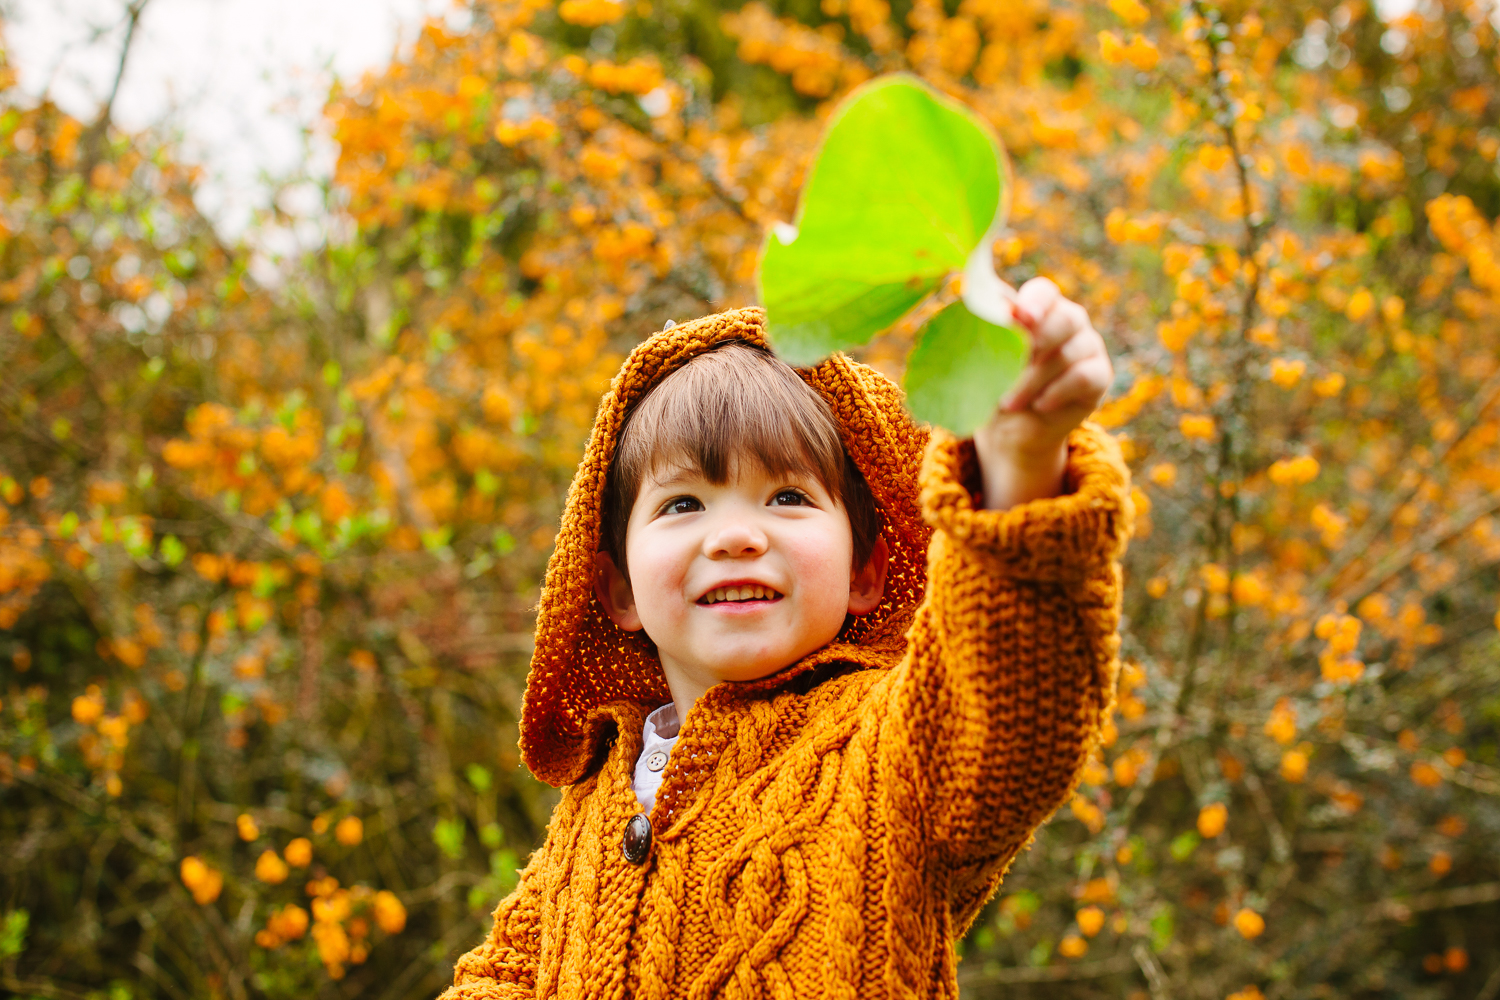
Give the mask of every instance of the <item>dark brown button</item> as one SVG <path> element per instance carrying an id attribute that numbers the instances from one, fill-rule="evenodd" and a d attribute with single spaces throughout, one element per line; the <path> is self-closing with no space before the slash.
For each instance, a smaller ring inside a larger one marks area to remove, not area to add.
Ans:
<path id="1" fill-rule="evenodd" d="M 631 818 L 625 829 L 622 846 L 625 859 L 632 864 L 639 865 L 645 861 L 651 849 L 652 835 L 651 823 L 645 814 L 637 814 Z"/>

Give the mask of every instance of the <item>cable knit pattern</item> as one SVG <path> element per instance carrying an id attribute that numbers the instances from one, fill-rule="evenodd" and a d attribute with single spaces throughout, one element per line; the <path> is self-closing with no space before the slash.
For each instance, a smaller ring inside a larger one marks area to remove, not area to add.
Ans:
<path id="1" fill-rule="evenodd" d="M 653 847 L 643 865 L 622 856 L 623 830 L 638 808 L 631 783 L 645 715 L 669 697 L 649 640 L 615 629 L 594 600 L 591 579 L 604 479 L 622 417 L 650 386 L 692 355 L 726 338 L 763 343 L 763 315 L 748 308 L 705 318 L 657 335 L 635 349 L 606 396 L 569 498 L 539 613 L 537 643 L 523 708 L 522 751 L 534 774 L 566 788 L 542 847 L 532 856 L 516 891 L 498 906 L 489 938 L 458 961 L 446 1000 L 465 998 L 639 998 L 957 997 L 952 947 L 1036 829 L 1069 795 L 1109 706 L 1117 662 L 1121 556 L 1132 524 L 1127 474 L 1112 437 L 1088 425 L 1070 437 L 1066 495 L 996 512 L 979 509 L 973 444 L 912 425 L 890 380 L 839 355 L 800 373 L 832 406 L 846 447 L 873 489 L 892 559 L 885 599 L 874 614 L 850 621 L 834 643 L 767 679 L 711 688 L 685 718 L 652 813 Z"/>

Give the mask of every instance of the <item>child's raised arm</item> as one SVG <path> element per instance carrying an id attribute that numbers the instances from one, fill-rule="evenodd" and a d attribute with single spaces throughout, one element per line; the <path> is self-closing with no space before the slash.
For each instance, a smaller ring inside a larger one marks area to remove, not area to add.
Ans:
<path id="1" fill-rule="evenodd" d="M 890 681 L 890 708 L 880 740 L 892 821 L 932 846 L 940 868 L 928 876 L 943 886 L 959 915 L 984 900 L 1007 863 L 1072 790 L 1110 703 L 1117 663 L 1121 557 L 1132 523 L 1128 476 L 1115 440 L 1099 428 L 1077 425 L 1099 400 L 1109 376 L 1108 357 L 1084 314 L 1046 284 L 1023 287 L 1023 303 L 1048 300 L 1033 330 L 1040 348 L 1011 401 L 1013 407 L 972 444 L 936 429 L 922 472 L 924 516 L 933 528 L 927 595 L 909 635 L 908 657 Z M 1015 495 L 994 496 L 1001 485 Z"/>

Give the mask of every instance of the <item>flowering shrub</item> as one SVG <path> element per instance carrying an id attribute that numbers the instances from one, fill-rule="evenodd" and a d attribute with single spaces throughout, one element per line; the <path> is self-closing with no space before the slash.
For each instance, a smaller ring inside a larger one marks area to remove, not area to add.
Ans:
<path id="1" fill-rule="evenodd" d="M 830 102 L 880 71 L 910 70 L 990 121 L 1013 159 L 1010 228 L 993 245 L 997 270 L 1014 283 L 1045 273 L 1088 308 L 1114 350 L 1120 381 L 1097 418 L 1119 436 L 1136 474 L 1137 537 L 1128 561 L 1124 661 L 1115 714 L 1078 788 L 966 934 L 959 973 L 969 994 L 1183 998 L 1494 996 L 1500 957 L 1488 928 L 1500 922 L 1497 616 L 1500 256 L 1496 33 L 1486 3 L 1426 0 L 1390 21 L 1356 0 L 1335 5 L 836 0 L 784 7 L 473 0 L 466 29 L 429 24 L 407 58 L 331 94 L 325 120 L 341 149 L 329 200 L 348 233 L 260 285 L 248 250 L 220 241 L 192 207 L 197 176 L 154 139 L 76 121 L 0 82 L 0 414 L 0 883 L 0 988 L 22 995 L 434 995 L 541 834 L 553 796 L 518 768 L 516 721 L 538 578 L 596 400 L 626 349 L 665 322 L 748 302 L 764 234 L 789 219 Z M 863 356 L 896 375 L 920 316 L 877 336 Z"/>

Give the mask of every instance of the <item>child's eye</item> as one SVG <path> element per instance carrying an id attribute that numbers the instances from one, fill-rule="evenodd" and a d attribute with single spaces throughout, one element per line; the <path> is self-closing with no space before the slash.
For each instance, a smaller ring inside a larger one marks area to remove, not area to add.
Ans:
<path id="1" fill-rule="evenodd" d="M 810 497 L 805 493 L 799 490 L 789 488 L 777 491 L 772 498 L 772 504 L 779 506 L 788 506 L 811 505 Z"/>
<path id="2" fill-rule="evenodd" d="M 682 514 L 699 511 L 703 509 L 701 502 L 693 497 L 678 497 L 668 502 L 662 509 L 662 513 L 673 514 Z"/>

